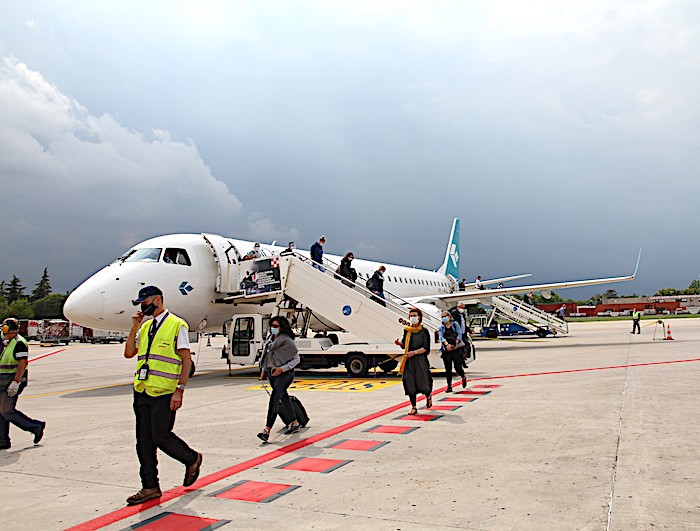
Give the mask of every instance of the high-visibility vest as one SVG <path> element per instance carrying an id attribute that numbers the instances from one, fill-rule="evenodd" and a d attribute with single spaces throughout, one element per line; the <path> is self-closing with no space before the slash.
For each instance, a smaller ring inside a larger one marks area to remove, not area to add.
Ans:
<path id="1" fill-rule="evenodd" d="M 138 392 L 145 392 L 149 395 L 156 396 L 173 393 L 177 387 L 182 368 L 182 361 L 177 352 L 177 338 L 182 326 L 188 329 L 187 323 L 182 319 L 169 313 L 161 323 L 155 334 L 149 352 L 148 348 L 149 340 L 149 332 L 154 322 L 154 318 L 142 324 L 139 334 L 138 357 L 137 368 L 134 380 L 134 389 Z M 147 380 L 138 380 L 139 371 L 146 362 L 147 351 L 149 372 Z"/>
<path id="2" fill-rule="evenodd" d="M 13 339 L 9 341 L 7 345 L 2 352 L 0 359 L 0 374 L 16 374 L 19 362 L 14 355 L 15 348 L 18 342 L 22 343 L 26 346 L 28 345 L 27 340 L 18 334 Z"/>
<path id="3" fill-rule="evenodd" d="M 636 310 L 633 314 L 633 320 L 639 320 L 640 318 L 640 313 L 637 311 Z"/>

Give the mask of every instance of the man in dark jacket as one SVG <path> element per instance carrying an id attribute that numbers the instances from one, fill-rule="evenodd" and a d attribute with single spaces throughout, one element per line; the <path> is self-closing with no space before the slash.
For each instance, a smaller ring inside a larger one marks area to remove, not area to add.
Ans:
<path id="1" fill-rule="evenodd" d="M 323 259 L 323 245 L 326 242 L 324 234 L 311 246 L 310 252 L 311 258 L 314 263 L 313 266 L 323 272 L 326 270 L 322 267 Z"/>
<path id="2" fill-rule="evenodd" d="M 383 275 L 386 270 L 385 266 L 381 265 L 373 274 L 373 276 L 367 281 L 367 287 L 377 296 L 372 299 L 384 306 L 386 306 L 385 300 L 385 295 L 383 289 L 384 279 Z"/>

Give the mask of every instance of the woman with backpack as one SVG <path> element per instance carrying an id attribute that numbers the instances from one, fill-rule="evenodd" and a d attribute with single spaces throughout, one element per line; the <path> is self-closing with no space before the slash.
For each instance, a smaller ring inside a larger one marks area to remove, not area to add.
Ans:
<path id="1" fill-rule="evenodd" d="M 351 281 L 351 282 L 342 281 L 351 288 L 353 283 L 357 280 L 358 276 L 355 269 L 351 265 L 354 255 L 352 252 L 348 252 L 341 260 L 340 265 L 337 272 L 340 276 L 345 278 Z"/>
<path id="2" fill-rule="evenodd" d="M 273 316 L 269 322 L 269 335 L 263 348 L 263 354 L 260 361 L 261 381 L 268 377 L 273 391 L 270 395 L 265 429 L 256 435 L 264 442 L 268 442 L 270 431 L 277 417 L 280 401 L 285 411 L 289 412 L 294 417 L 284 434 L 288 435 L 297 432 L 300 427 L 299 421 L 296 417 L 294 408 L 287 390 L 294 381 L 294 367 L 298 365 L 300 361 L 298 350 L 294 342 L 295 335 L 286 317 L 282 316 Z"/>
<path id="3" fill-rule="evenodd" d="M 446 376 L 447 386 L 446 393 L 452 393 L 452 371 L 454 365 L 454 369 L 462 379 L 462 388 L 466 387 L 467 383 L 466 376 L 463 367 L 465 345 L 463 339 L 463 334 L 459 323 L 455 322 L 448 311 L 442 311 L 442 323 L 439 329 L 439 337 L 441 345 L 441 356 L 443 360 Z"/>

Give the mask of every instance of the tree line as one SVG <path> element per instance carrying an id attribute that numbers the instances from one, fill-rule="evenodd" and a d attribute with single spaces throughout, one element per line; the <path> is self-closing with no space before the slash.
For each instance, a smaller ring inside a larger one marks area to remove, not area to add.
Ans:
<path id="1" fill-rule="evenodd" d="M 48 268 L 44 268 L 42 276 L 29 295 L 25 294 L 27 290 L 18 276 L 14 275 L 10 281 L 0 281 L 0 320 L 10 316 L 20 319 L 63 319 L 63 308 L 67 295 L 52 293 Z"/>

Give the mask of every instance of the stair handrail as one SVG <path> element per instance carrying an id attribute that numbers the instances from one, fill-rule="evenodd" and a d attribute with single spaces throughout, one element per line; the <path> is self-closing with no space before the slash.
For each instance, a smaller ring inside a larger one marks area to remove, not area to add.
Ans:
<path id="1" fill-rule="evenodd" d="M 323 257 L 323 264 L 320 264 L 312 259 L 298 253 L 293 252 L 284 255 L 287 256 L 292 255 L 309 267 L 313 267 L 324 274 L 331 277 L 337 281 L 350 284 L 369 299 L 379 299 L 385 302 L 385 307 L 389 308 L 398 316 L 404 319 L 410 309 L 414 305 L 409 302 L 386 290 L 384 290 L 385 295 L 389 294 L 393 299 L 386 298 L 382 299 L 369 289 L 365 285 L 344 277 L 338 273 L 339 265 L 333 261 Z M 432 316 L 423 312 L 423 323 L 436 330 L 440 327 L 441 322 Z M 329 263 L 331 267 L 326 267 Z M 397 303 L 396 299 L 402 303 Z M 324 269 L 319 269 L 319 266 Z"/>

